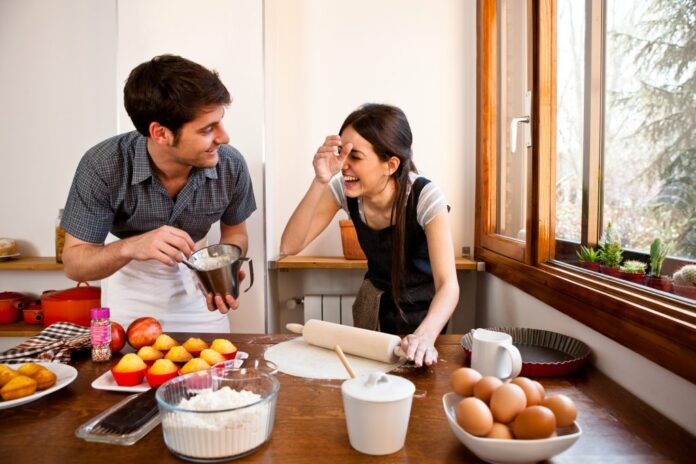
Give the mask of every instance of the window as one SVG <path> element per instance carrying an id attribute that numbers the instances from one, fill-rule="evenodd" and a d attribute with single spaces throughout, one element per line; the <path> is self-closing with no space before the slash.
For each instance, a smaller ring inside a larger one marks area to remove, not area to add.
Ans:
<path id="1" fill-rule="evenodd" d="M 695 20 L 683 3 L 673 0 L 591 1 L 557 0 L 557 87 L 555 259 L 574 264 L 578 262 L 576 252 L 581 243 L 596 248 L 611 221 L 614 233 L 619 234 L 626 259 L 643 263 L 650 274 L 650 248 L 655 239 L 660 239 L 669 254 L 661 272 L 668 276 L 685 264 L 696 260 L 696 177 L 687 173 L 696 172 L 696 105 L 694 101 L 696 62 L 696 49 L 689 45 Z M 642 284 L 642 278 L 626 275 Z"/>
<path id="2" fill-rule="evenodd" d="M 576 253 L 581 245 L 598 247 L 611 221 L 613 233 L 620 232 L 623 258 L 648 262 L 650 246 L 657 237 L 672 246 L 662 272 L 668 273 L 696 260 L 696 146 L 696 59 L 692 42 L 696 16 L 677 0 L 624 1 L 614 0 L 554 0 L 547 2 L 508 0 L 478 0 L 477 92 L 478 96 L 476 256 L 488 263 L 487 270 L 552 306 L 690 380 L 696 382 L 696 300 L 636 283 L 581 268 Z"/>

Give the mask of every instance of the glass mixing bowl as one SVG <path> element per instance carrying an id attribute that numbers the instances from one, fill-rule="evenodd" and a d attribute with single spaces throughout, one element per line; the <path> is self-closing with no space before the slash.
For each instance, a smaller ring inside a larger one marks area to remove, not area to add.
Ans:
<path id="1" fill-rule="evenodd" d="M 164 441 L 169 450 L 179 458 L 196 462 L 218 462 L 242 457 L 251 454 L 270 438 L 274 424 L 276 400 L 280 385 L 277 379 L 268 373 L 254 368 L 234 368 L 217 367 L 207 371 L 201 371 L 177 377 L 164 383 L 156 393 L 161 418 Z"/>

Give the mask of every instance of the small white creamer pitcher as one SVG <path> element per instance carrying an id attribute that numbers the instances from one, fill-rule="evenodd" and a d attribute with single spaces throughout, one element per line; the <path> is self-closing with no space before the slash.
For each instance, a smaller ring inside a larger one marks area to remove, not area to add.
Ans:
<path id="1" fill-rule="evenodd" d="M 516 377 L 520 373 L 522 366 L 522 360 L 519 350 L 512 344 L 512 338 L 509 334 L 483 329 L 473 329 L 473 336 L 471 367 L 479 372 L 482 376 L 494 376 L 503 380 L 507 380 Z"/>

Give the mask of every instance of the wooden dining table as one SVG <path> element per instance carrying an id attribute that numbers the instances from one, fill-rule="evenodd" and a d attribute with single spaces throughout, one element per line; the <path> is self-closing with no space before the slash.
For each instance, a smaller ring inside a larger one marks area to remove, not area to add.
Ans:
<path id="1" fill-rule="evenodd" d="M 340 389 L 342 380 L 316 380 L 276 374 L 280 383 L 274 428 L 270 440 L 250 455 L 238 461 L 246 463 L 351 463 L 363 462 L 464 463 L 482 462 L 460 442 L 451 431 L 442 406 L 442 395 L 450 390 L 449 377 L 452 371 L 467 364 L 467 360 L 458 335 L 445 335 L 438 338 L 436 346 L 440 355 L 439 363 L 429 367 L 404 366 L 397 372 L 412 381 L 416 388 L 405 445 L 399 452 L 385 456 L 366 456 L 350 447 Z M 88 442 L 75 436 L 76 429 L 106 409 L 123 400 L 127 393 L 93 389 L 90 384 L 110 367 L 110 363 L 94 363 L 87 354 L 73 354 L 72 364 L 78 371 L 78 377 L 69 385 L 37 400 L 17 407 L 0 410 L 0 463 L 160 463 L 181 461 L 168 451 L 159 425 L 134 445 L 126 446 Z M 575 400 L 579 413 L 578 422 L 584 433 L 574 445 L 550 461 L 583 463 L 692 462 L 696 453 L 693 436 L 615 383 L 592 366 L 586 365 L 578 373 L 562 378 L 538 378 L 549 394 L 562 393 Z M 221 337 L 228 338 L 251 358 L 262 357 L 265 350 L 275 344 L 290 339 L 295 335 L 231 334 L 180 334 L 169 334 L 181 342 L 194 335 L 208 341 Z M 694 408 L 694 398 L 674 398 L 689 407 Z"/>

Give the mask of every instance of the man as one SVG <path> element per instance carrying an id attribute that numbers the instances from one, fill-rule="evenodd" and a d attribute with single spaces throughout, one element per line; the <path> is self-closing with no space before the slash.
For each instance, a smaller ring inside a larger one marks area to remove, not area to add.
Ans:
<path id="1" fill-rule="evenodd" d="M 246 220 L 256 208 L 251 181 L 244 158 L 236 149 L 228 145 L 229 138 L 222 124 L 225 108 L 231 103 L 230 95 L 216 73 L 179 56 L 162 55 L 139 65 L 131 72 L 124 89 L 125 107 L 137 130 L 110 138 L 87 151 L 78 166 L 69 194 L 61 224 L 66 231 L 63 259 L 65 272 L 69 278 L 82 281 L 108 278 L 103 286 L 102 304 L 111 308 L 112 319 L 126 326 L 136 317 L 153 316 L 159 319 L 165 331 L 220 332 L 230 331 L 226 313 L 240 304 L 231 296 L 205 296 L 194 287 L 190 272 L 179 263 L 202 245 L 212 224 L 220 220 L 221 243 L 236 244 L 246 254 L 248 243 Z M 120 239 L 112 243 L 104 244 L 109 231 Z"/>

